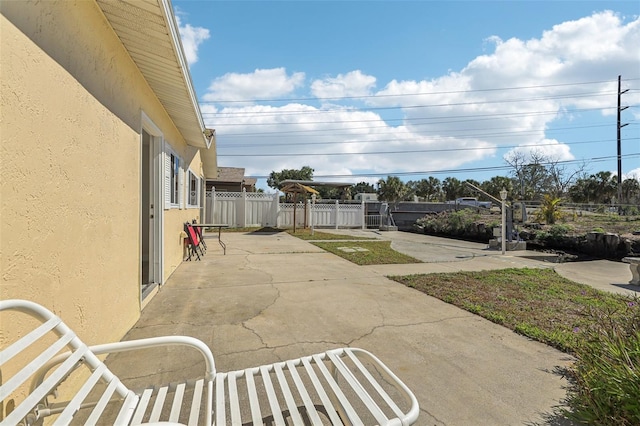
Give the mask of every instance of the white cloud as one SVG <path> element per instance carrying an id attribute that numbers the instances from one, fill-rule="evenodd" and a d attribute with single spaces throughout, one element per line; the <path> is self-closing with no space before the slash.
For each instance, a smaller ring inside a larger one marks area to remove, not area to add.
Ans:
<path id="1" fill-rule="evenodd" d="M 254 72 L 242 74 L 238 73 L 228 73 L 215 79 L 211 84 L 203 99 L 207 101 L 229 100 L 240 101 L 245 101 L 259 99 L 271 99 L 280 97 L 291 94 L 295 89 L 303 85 L 305 78 L 305 73 L 298 72 L 288 75 L 285 68 L 276 68 L 272 69 L 256 69 Z"/>
<path id="2" fill-rule="evenodd" d="M 426 171 L 454 169 L 504 153 L 507 148 L 530 152 L 532 148 L 556 160 L 575 160 L 570 146 L 559 137 L 550 137 L 548 130 L 558 117 L 578 115 L 581 108 L 598 108 L 608 115 L 617 88 L 611 82 L 618 74 L 638 76 L 638 56 L 632 54 L 640 44 L 640 19 L 625 23 L 612 12 L 601 12 L 579 20 L 562 23 L 543 33 L 540 38 L 528 40 L 489 38 L 493 51 L 472 59 L 463 69 L 429 80 L 391 80 L 379 91 L 375 92 L 376 78 L 357 70 L 313 81 L 308 88 L 314 96 L 322 98 L 367 96 L 362 99 L 370 107 L 401 107 L 401 111 L 362 110 L 353 99 L 334 100 L 330 106 L 314 100 L 281 106 L 251 105 L 222 108 L 224 104 L 202 106 L 207 118 L 218 131 L 220 165 L 226 166 L 243 165 L 248 174 L 266 176 L 272 171 L 309 165 L 316 170 L 315 175 L 345 175 L 371 170 L 381 174 L 408 171 Z M 275 99 L 304 88 L 305 73 L 288 74 L 284 68 L 259 69 L 247 74 L 230 73 L 215 79 L 204 97 L 206 101 Z M 627 104 L 640 104 L 640 91 L 625 94 Z M 262 157 L 224 157 L 234 153 L 266 154 Z M 571 83 L 605 81 L 610 83 L 579 85 Z M 329 155 L 348 152 L 355 155 Z M 280 156 L 265 156 L 280 152 Z"/>
<path id="3" fill-rule="evenodd" d="M 323 79 L 319 79 L 312 82 L 311 87 L 311 91 L 313 95 L 319 98 L 332 98 L 366 96 L 370 94 L 371 89 L 375 87 L 376 78 L 372 76 L 363 74 L 359 69 L 345 74 L 339 74 L 335 77 L 327 77 Z"/>
<path id="4" fill-rule="evenodd" d="M 195 27 L 189 24 L 182 25 L 181 19 L 178 13 L 175 15 L 179 30 L 183 47 L 188 64 L 192 65 L 198 61 L 198 49 L 201 43 L 208 39 L 210 37 L 210 33 L 208 29 L 201 27 Z"/>
<path id="5" fill-rule="evenodd" d="M 639 180 L 640 180 L 640 168 L 638 168 L 631 170 L 625 174 L 623 172 L 623 180 L 626 179 L 633 178 Z"/>
<path id="6" fill-rule="evenodd" d="M 570 147 L 553 139 L 544 139 L 540 144 L 519 146 L 508 151 L 502 158 L 508 158 L 515 153 L 520 153 L 527 159 L 531 158 L 532 154 L 546 158 L 552 161 L 568 161 L 576 159 L 570 151 Z"/>

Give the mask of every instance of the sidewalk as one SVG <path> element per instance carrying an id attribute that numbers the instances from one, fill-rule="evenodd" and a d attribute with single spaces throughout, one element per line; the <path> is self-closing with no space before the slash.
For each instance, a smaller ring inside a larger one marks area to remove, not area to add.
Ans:
<path id="1" fill-rule="evenodd" d="M 527 250 L 523 251 L 507 251 L 503 257 L 500 250 L 489 250 L 485 244 L 405 232 L 384 232 L 368 230 L 322 230 L 323 232 L 344 234 L 358 238 L 377 238 L 391 241 L 392 249 L 420 260 L 425 263 L 405 265 L 375 265 L 363 267 L 385 276 L 424 273 L 455 272 L 463 270 L 472 271 L 515 267 L 544 268 L 552 268 L 560 275 L 570 280 L 591 286 L 603 291 L 633 295 L 640 295 L 640 287 L 628 284 L 632 277 L 629 266 L 625 263 L 606 260 L 581 261 L 561 263 L 555 263 L 556 255 Z"/>
<path id="2" fill-rule="evenodd" d="M 480 256 L 482 249 L 457 242 L 437 241 L 432 249 L 442 255 L 444 244 L 454 254 L 438 263 L 394 266 L 394 270 L 380 266 L 360 267 L 285 233 L 249 234 L 227 232 L 222 235 L 228 247 L 225 257 L 213 239 L 202 262 L 183 262 L 144 310 L 140 319 L 124 340 L 170 334 L 190 335 L 201 339 L 211 347 L 219 371 L 244 368 L 301 356 L 343 346 L 361 347 L 375 353 L 414 391 L 422 409 L 418 425 L 502 425 L 543 424 L 565 395 L 566 383 L 559 369 L 573 362 L 570 356 L 464 311 L 385 278 L 388 273 L 413 273 L 415 268 L 486 268 L 490 265 L 508 266 L 550 264 L 522 257 Z M 119 354 L 109 357 L 108 364 L 135 387 L 136 379 L 155 374 L 159 380 L 174 380 L 194 369 L 197 359 L 179 352 L 180 365 L 167 367 L 168 355 L 156 353 L 145 357 L 133 354 Z M 396 235 L 394 246 L 417 244 L 403 240 L 406 235 Z"/>

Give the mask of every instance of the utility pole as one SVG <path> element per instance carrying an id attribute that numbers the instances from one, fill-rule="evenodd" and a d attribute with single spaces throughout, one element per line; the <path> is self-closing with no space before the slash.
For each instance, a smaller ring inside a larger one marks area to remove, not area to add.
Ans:
<path id="1" fill-rule="evenodd" d="M 621 143 L 621 128 L 629 124 L 627 123 L 621 125 L 621 111 L 622 111 L 628 108 L 629 106 L 621 107 L 621 95 L 628 92 L 629 88 L 621 92 L 621 75 L 619 75 L 618 78 L 617 111 L 617 163 L 618 171 L 617 180 L 618 188 L 617 203 L 618 205 L 622 204 L 622 166 Z"/>

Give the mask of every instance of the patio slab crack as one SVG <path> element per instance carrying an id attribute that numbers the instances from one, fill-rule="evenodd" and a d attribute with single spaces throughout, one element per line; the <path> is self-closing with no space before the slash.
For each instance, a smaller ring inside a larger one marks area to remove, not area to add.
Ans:
<path id="1" fill-rule="evenodd" d="M 372 327 L 370 331 L 366 333 L 347 342 L 347 345 L 350 346 L 356 342 L 370 336 L 380 329 L 387 328 L 402 328 L 423 325 L 428 325 L 440 323 L 449 321 L 453 320 L 474 318 L 473 314 L 469 314 L 467 315 L 454 316 L 431 321 L 420 321 L 411 323 L 399 324 L 382 324 Z"/>

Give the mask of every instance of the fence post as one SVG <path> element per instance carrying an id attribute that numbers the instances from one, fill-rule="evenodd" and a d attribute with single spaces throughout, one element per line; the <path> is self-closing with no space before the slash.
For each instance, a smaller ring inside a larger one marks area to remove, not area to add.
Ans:
<path id="1" fill-rule="evenodd" d="M 311 235 L 314 235 L 315 220 L 314 216 L 316 201 L 316 194 L 312 194 L 312 199 L 311 218 Z"/>
<path id="2" fill-rule="evenodd" d="M 335 202 L 335 229 L 339 229 L 339 202 L 337 199 Z"/>
<path id="3" fill-rule="evenodd" d="M 366 229 L 366 218 L 365 205 L 365 201 L 363 197 L 361 200 L 361 218 L 362 224 L 361 229 Z"/>
<path id="4" fill-rule="evenodd" d="M 277 192 L 274 194 L 273 211 L 275 215 L 275 227 L 278 228 L 280 227 L 280 210 L 279 193 Z"/>
<path id="5" fill-rule="evenodd" d="M 240 211 L 238 211 L 238 216 L 240 216 L 236 219 L 239 220 L 239 227 L 244 228 L 246 227 L 246 217 L 247 203 L 246 188 L 243 187 L 241 192 L 240 195 L 239 202 L 240 200 Z"/>
<path id="6" fill-rule="evenodd" d="M 221 223 L 216 221 L 216 211 L 215 213 L 216 205 L 216 192 L 215 187 L 214 185 L 211 189 L 211 202 L 211 223 Z"/>

